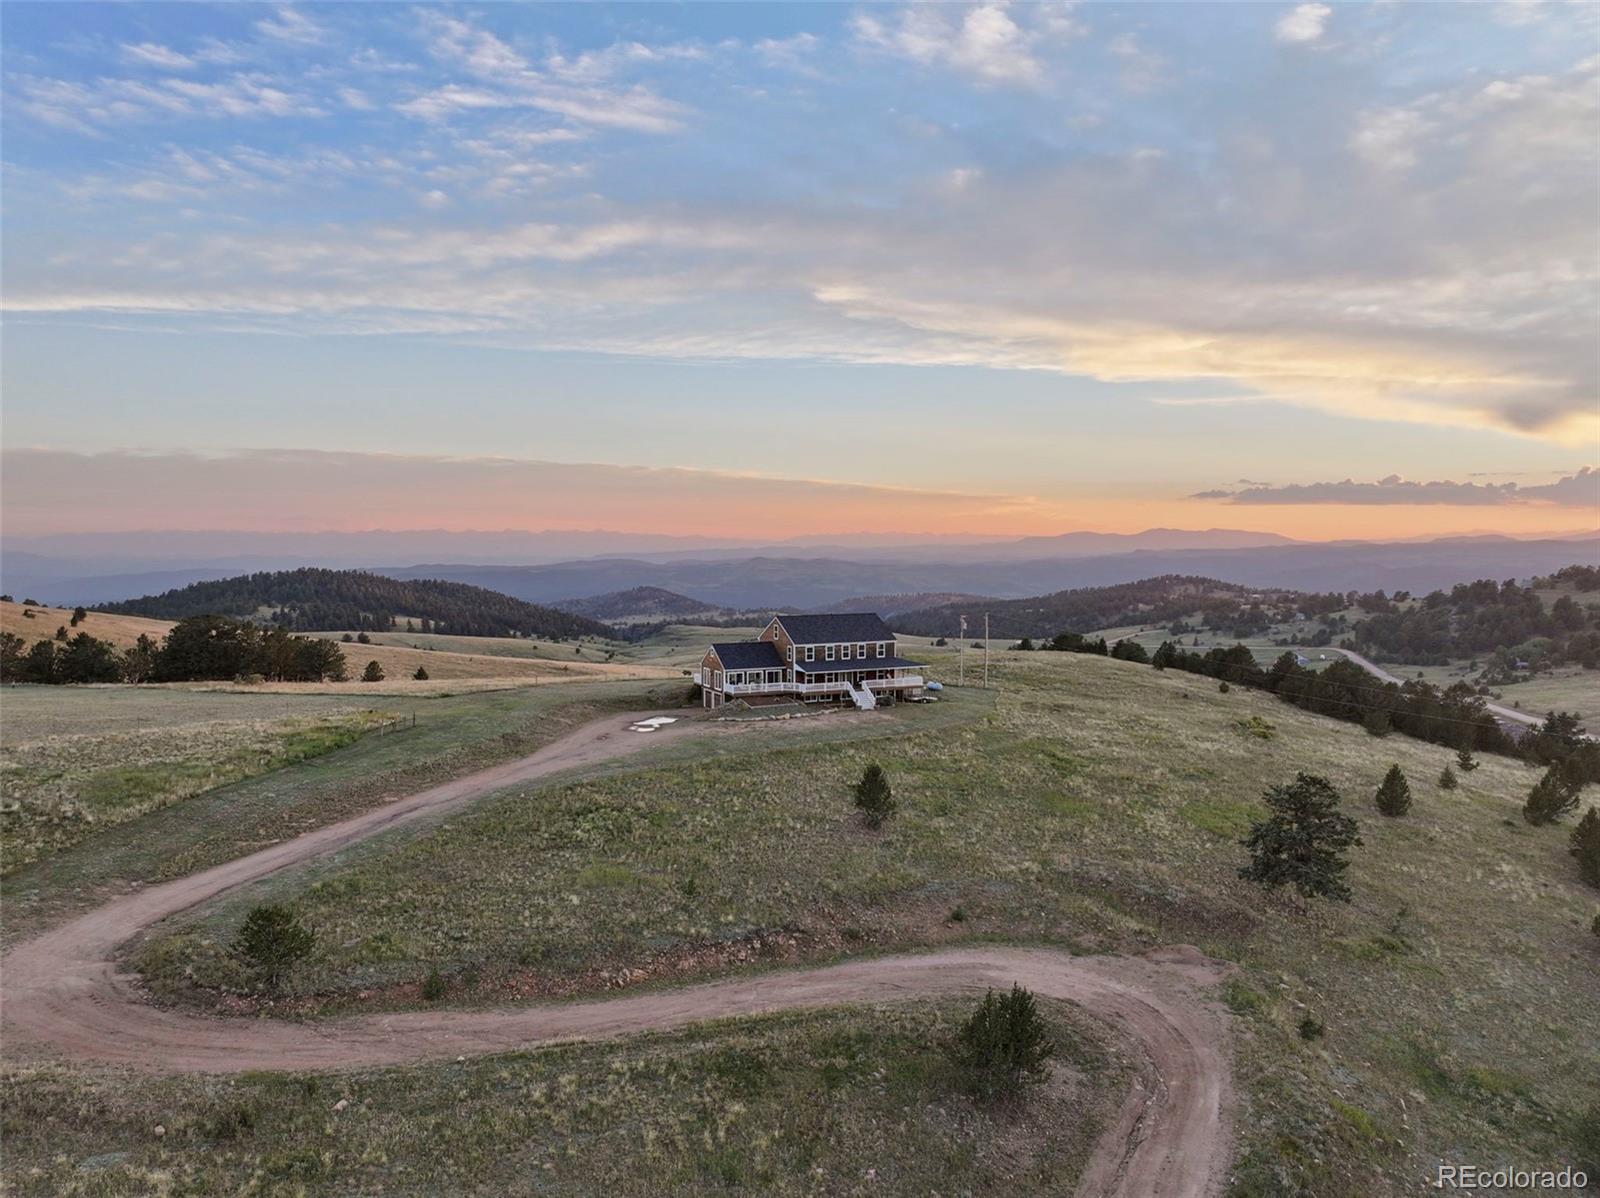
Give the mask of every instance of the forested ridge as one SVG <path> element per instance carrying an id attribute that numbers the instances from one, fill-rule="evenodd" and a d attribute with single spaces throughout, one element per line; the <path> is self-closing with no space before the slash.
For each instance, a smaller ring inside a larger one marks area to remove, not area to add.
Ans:
<path id="1" fill-rule="evenodd" d="M 1319 607 L 1310 596 L 1274 588 L 1265 591 L 1206 577 L 1170 574 L 1112 586 L 1073 589 L 1020 599 L 948 604 L 900 614 L 888 621 L 895 630 L 915 635 L 936 636 L 953 634 L 961 612 L 969 615 L 969 632 L 981 632 L 981 613 L 989 614 L 991 635 L 998 637 L 1048 637 L 1063 631 L 1084 632 L 1131 623 L 1169 623 L 1197 613 L 1219 618 L 1239 635 L 1247 635 L 1252 629 L 1234 625 L 1240 620 L 1266 627 L 1282 608 L 1289 612 Z M 1328 611 L 1341 605 L 1337 597 L 1331 597 L 1332 606 L 1319 605 Z M 976 627 L 970 623 L 975 614 L 980 622 Z"/>
<path id="2" fill-rule="evenodd" d="M 160 594 L 100 606 L 99 611 L 172 620 L 211 614 L 261 622 L 294 631 L 360 630 L 386 631 L 410 621 L 410 630 L 468 636 L 534 636 L 551 640 L 612 635 L 607 626 L 584 616 L 522 601 L 495 591 L 463 583 L 435 580 L 399 580 L 364 571 L 303 568 L 297 570 L 255 573 L 221 580 L 199 582 Z"/>
<path id="3" fill-rule="evenodd" d="M 1513 581 L 1480 580 L 1433 592 L 1409 604 L 1395 603 L 1380 592 L 1357 600 L 1370 614 L 1353 627 L 1353 644 L 1380 660 L 1410 664 L 1442 664 L 1454 659 L 1489 657 L 1501 673 L 1521 663 L 1536 670 L 1574 663 L 1591 669 L 1600 666 L 1600 606 L 1582 599 L 1600 588 L 1600 570 L 1574 565 L 1524 588 Z M 1568 591 L 1547 604 L 1538 591 L 1567 587 Z"/>

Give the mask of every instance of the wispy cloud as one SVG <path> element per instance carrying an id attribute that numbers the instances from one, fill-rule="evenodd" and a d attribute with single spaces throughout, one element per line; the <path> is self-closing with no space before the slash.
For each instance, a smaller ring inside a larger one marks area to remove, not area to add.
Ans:
<path id="1" fill-rule="evenodd" d="M 254 21 L 254 29 L 264 37 L 277 41 L 294 45 L 314 45 L 322 43 L 328 32 L 318 23 L 297 9 L 284 7 L 276 10 L 275 15 Z"/>
<path id="2" fill-rule="evenodd" d="M 1585 509 L 1600 516 L 1600 472 L 1586 466 L 1574 474 L 1549 484 L 1521 485 L 1514 482 L 1481 484 L 1449 481 L 1414 482 L 1392 475 L 1376 482 L 1358 482 L 1348 479 L 1338 482 L 1270 486 L 1262 483 L 1241 490 L 1215 489 L 1193 494 L 1194 499 L 1221 499 L 1235 505 L 1373 505 L 1488 507 L 1539 504 Z"/>
<path id="3" fill-rule="evenodd" d="M 185 70 L 193 68 L 196 64 L 194 59 L 169 47 L 151 42 L 134 44 L 124 44 L 121 49 L 123 59 L 135 65 L 150 66 L 171 70 Z"/>

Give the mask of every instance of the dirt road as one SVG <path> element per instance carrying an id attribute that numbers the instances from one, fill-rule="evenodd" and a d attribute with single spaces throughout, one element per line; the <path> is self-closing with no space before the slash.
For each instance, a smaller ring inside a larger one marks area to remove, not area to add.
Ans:
<path id="1" fill-rule="evenodd" d="M 677 1027 L 712 1018 L 983 989 L 1018 982 L 1041 994 L 1077 1003 L 1120 1028 L 1147 1063 L 1090 1164 L 1079 1193 L 1147 1198 L 1214 1195 L 1223 1189 L 1232 1143 L 1227 1121 L 1229 1073 L 1221 1018 L 1199 990 L 1217 979 L 1214 965 L 1192 949 L 1171 949 L 1140 958 L 1079 958 L 1049 950 L 975 948 L 854 961 L 822 968 L 777 972 L 613 999 L 479 1011 L 424 1011 L 299 1023 L 229 1020 L 148 1006 L 134 978 L 116 972 L 117 947 L 156 922 L 241 886 L 410 821 L 441 813 L 510 785 L 617 758 L 672 737 L 781 732 L 782 725 L 746 726 L 686 721 L 647 735 L 627 731 L 637 714 L 601 719 L 524 758 L 431 789 L 209 870 L 122 897 L 17 947 L 0 960 L 0 1023 L 8 1059 L 43 1056 L 123 1065 L 153 1072 L 224 1072 L 368 1067 L 511 1050 L 559 1040 L 602 1038 Z"/>
<path id="2" fill-rule="evenodd" d="M 1329 647 L 1326 651 L 1339 653 L 1381 681 L 1402 686 L 1406 680 L 1395 675 L 1354 651 Z M 1500 719 L 1528 727 L 1537 727 L 1543 724 L 1542 717 L 1487 701 L 1484 706 L 1488 712 Z"/>

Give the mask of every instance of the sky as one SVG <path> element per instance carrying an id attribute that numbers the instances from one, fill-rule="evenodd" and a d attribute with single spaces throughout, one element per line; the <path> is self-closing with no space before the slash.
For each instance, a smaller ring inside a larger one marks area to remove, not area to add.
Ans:
<path id="1" fill-rule="evenodd" d="M 944 535 L 1232 527 L 1317 539 L 1495 530 L 1523 534 L 1600 527 L 1600 7 L 1562 4 L 319 5 L 6 3 L 3 16 L 3 486 L 7 536 L 133 529 L 598 528 L 738 537 L 870 532 Z"/>

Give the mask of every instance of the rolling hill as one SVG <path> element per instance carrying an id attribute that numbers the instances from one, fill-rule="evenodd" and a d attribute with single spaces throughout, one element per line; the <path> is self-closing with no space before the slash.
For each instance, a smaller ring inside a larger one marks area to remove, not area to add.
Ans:
<path id="1" fill-rule="evenodd" d="M 535 636 L 548 639 L 610 636 L 611 629 L 591 618 L 519 600 L 504 594 L 460 582 L 431 579 L 396 579 L 363 571 L 305 568 L 297 570 L 259 573 L 196 583 L 160 594 L 100 606 L 109 613 L 175 620 L 195 615 L 216 614 L 277 624 L 294 631 L 359 630 L 386 631 L 411 622 L 426 631 L 475 636 Z"/>
<path id="2" fill-rule="evenodd" d="M 1086 632 L 1121 624 L 1174 620 L 1209 605 L 1237 608 L 1261 592 L 1219 579 L 1184 575 L 1165 575 L 1127 584 L 1066 590 L 1027 598 L 985 601 L 982 609 L 989 617 L 992 637 L 1049 637 L 1061 632 Z M 929 636 L 952 635 L 962 614 L 969 616 L 968 634 L 981 633 L 981 616 L 970 602 L 959 601 L 897 614 L 889 620 L 896 631 Z"/>
<path id="3" fill-rule="evenodd" d="M 640 586 L 625 590 L 556 602 L 550 605 L 558 610 L 609 623 L 642 621 L 657 622 L 664 621 L 681 622 L 709 618 L 718 618 L 732 614 L 726 608 L 667 589 L 653 586 Z"/>

